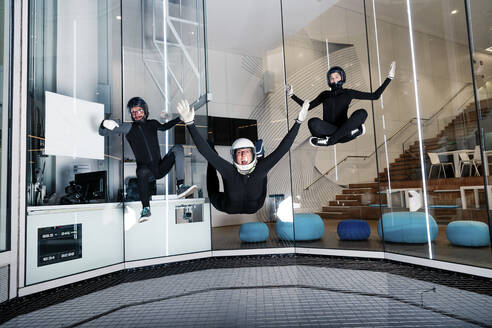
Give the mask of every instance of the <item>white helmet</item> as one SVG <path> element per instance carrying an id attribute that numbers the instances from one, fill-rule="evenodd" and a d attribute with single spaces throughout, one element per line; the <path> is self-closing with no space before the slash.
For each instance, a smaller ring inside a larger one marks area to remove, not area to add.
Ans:
<path id="1" fill-rule="evenodd" d="M 247 174 L 251 172 L 255 168 L 257 161 L 255 149 L 255 145 L 248 139 L 244 138 L 240 138 L 235 140 L 231 147 L 231 154 L 234 165 L 241 174 Z M 236 158 L 235 154 L 237 149 L 243 149 L 246 148 L 252 149 L 251 150 L 253 160 L 248 164 L 241 164 L 236 162 Z"/>

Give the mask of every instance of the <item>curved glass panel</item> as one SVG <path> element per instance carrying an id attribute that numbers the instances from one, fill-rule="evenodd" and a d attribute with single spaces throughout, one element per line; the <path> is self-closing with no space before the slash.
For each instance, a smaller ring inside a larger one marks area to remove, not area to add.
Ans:
<path id="1" fill-rule="evenodd" d="M 208 105 L 209 121 L 212 120 L 213 126 L 209 125 L 209 139 L 215 144 L 218 154 L 228 162 L 232 162 L 230 150 L 234 140 L 240 137 L 248 138 L 255 144 L 259 138 L 263 140 L 264 157 L 259 159 L 254 171 L 241 177 L 235 168 L 230 165 L 231 171 L 225 181 L 223 174 L 219 179 L 220 189 L 215 188 L 214 196 L 208 187 L 208 197 L 223 199 L 224 203 L 212 207 L 212 234 L 214 250 L 281 247 L 286 246 L 293 246 L 293 232 L 290 166 L 288 155 L 278 157 L 278 150 L 282 155 L 287 153 L 288 147 L 283 146 L 274 153 L 294 123 L 295 115 L 289 115 L 288 120 L 285 110 L 284 77 L 282 59 L 282 30 L 280 10 L 280 1 L 225 1 L 212 0 L 206 1 L 208 53 L 208 68 L 210 84 L 210 91 L 213 95 L 213 99 Z M 211 181 L 217 183 L 215 171 L 212 167 L 208 173 Z M 232 183 L 236 178 L 240 183 Z M 280 237 L 277 231 L 282 231 Z"/>
<path id="2" fill-rule="evenodd" d="M 283 0 L 287 84 L 293 85 L 294 95 L 289 101 L 289 114 L 295 116 L 299 111 L 302 100 L 311 102 L 307 121 L 303 126 L 292 152 L 293 190 L 297 213 L 318 214 L 323 219 L 324 233 L 321 239 L 307 243 L 298 243 L 300 247 L 334 248 L 357 250 L 382 250 L 383 246 L 377 235 L 376 226 L 379 215 L 372 106 L 368 96 L 371 91 L 370 77 L 368 67 L 364 7 L 360 2 L 309 1 L 309 5 L 303 2 Z M 337 65 L 344 70 L 346 79 L 342 90 L 334 91 L 328 86 L 327 71 Z M 390 85 L 386 93 L 393 92 Z M 373 91 L 380 86 L 374 84 Z M 328 146 L 324 144 L 328 136 Z M 318 138 L 310 142 L 313 136 Z"/>
<path id="3" fill-rule="evenodd" d="M 482 236 L 487 228 L 488 217 L 485 206 L 483 166 L 481 161 L 476 106 L 472 81 L 465 9 L 463 3 L 443 1 L 390 3 L 376 0 L 366 2 L 371 23 L 370 43 L 373 70 L 382 76 L 391 60 L 396 60 L 397 66 L 393 92 L 383 98 L 377 117 L 378 134 L 377 141 L 385 144 L 379 151 L 380 183 L 384 214 L 380 231 L 385 240 L 385 250 L 389 252 L 484 267 L 490 267 L 490 248 L 486 246 L 471 248 Z M 374 80 L 379 78 L 375 73 Z"/>
<path id="4" fill-rule="evenodd" d="M 29 71 L 27 125 L 27 179 L 26 251 L 26 285 L 123 262 L 123 229 L 121 201 L 122 188 L 121 171 L 123 155 L 120 138 L 105 138 L 99 135 L 98 130 L 104 117 L 110 114 L 115 118 L 121 118 L 121 91 L 120 10 L 119 1 L 56 1 L 47 0 L 29 2 Z"/>

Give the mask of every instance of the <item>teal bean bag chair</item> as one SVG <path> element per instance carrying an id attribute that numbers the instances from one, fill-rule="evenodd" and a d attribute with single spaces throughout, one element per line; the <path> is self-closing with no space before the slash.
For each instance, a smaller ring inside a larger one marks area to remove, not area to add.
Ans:
<path id="1" fill-rule="evenodd" d="M 281 240 L 292 241 L 295 239 L 297 241 L 307 241 L 320 239 L 324 234 L 324 225 L 323 221 L 319 215 L 311 213 L 299 213 L 294 215 L 294 222 L 277 220 L 276 227 L 276 231 L 277 235 Z"/>
<path id="2" fill-rule="evenodd" d="M 268 227 L 265 223 L 261 222 L 251 222 L 249 223 L 245 223 L 240 226 L 239 233 L 240 240 L 244 242 L 262 242 L 266 241 L 269 235 L 269 231 Z"/>
<path id="3" fill-rule="evenodd" d="M 488 246 L 490 243 L 489 227 L 486 223 L 477 221 L 453 221 L 448 224 L 446 230 L 446 235 L 451 244 L 459 246 L 474 247 L 481 247 Z"/>
<path id="4" fill-rule="evenodd" d="M 385 213 L 378 222 L 377 226 L 377 230 L 380 237 L 383 238 L 382 227 L 384 228 L 384 241 L 399 243 L 428 243 L 426 220 L 426 215 L 422 212 L 392 212 L 390 213 Z M 429 226 L 430 238 L 432 241 L 436 238 L 438 230 L 437 224 L 434 218 L 429 213 Z"/>

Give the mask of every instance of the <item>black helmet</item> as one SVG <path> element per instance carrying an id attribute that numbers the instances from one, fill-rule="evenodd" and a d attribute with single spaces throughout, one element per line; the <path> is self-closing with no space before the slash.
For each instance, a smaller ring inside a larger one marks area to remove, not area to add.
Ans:
<path id="1" fill-rule="evenodd" d="M 346 76 L 345 72 L 342 68 L 338 66 L 333 66 L 335 67 L 331 67 L 327 73 L 327 82 L 331 89 L 334 90 L 341 89 L 346 80 Z M 335 72 L 340 74 L 339 75 L 341 76 L 341 80 L 335 83 L 330 83 L 330 75 Z"/>
<path id="2" fill-rule="evenodd" d="M 143 98 L 137 97 L 133 97 L 128 101 L 127 108 L 131 118 L 133 122 L 134 120 L 134 119 L 131 113 L 131 109 L 135 107 L 139 107 L 143 108 L 145 114 L 144 119 L 145 120 L 148 118 L 149 114 L 148 106 L 146 102 Z"/>

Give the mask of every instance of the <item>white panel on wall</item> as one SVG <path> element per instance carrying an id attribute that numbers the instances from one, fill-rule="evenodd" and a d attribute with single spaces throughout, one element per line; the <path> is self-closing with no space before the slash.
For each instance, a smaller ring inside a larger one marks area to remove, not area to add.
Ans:
<path id="1" fill-rule="evenodd" d="M 91 204 L 37 207 L 28 208 L 26 235 L 26 285 L 33 284 L 115 264 L 124 262 L 123 253 L 123 222 L 122 217 L 123 211 L 120 204 L 111 203 Z M 76 224 L 82 224 L 82 257 L 62 262 L 39 266 L 38 260 L 39 244 L 39 229 L 42 228 Z"/>
<path id="2" fill-rule="evenodd" d="M 46 121 L 45 134 L 45 154 L 50 155 L 90 158 L 104 160 L 104 138 L 98 134 L 98 130 L 100 123 L 104 118 L 104 105 L 98 103 L 86 101 L 50 92 L 45 92 L 46 106 L 45 123 Z"/>

